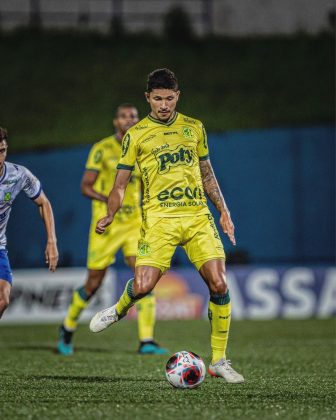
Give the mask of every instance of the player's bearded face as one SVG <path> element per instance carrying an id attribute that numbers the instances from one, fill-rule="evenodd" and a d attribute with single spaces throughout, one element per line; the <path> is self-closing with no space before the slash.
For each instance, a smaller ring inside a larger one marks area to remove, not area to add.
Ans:
<path id="1" fill-rule="evenodd" d="M 147 100 L 150 105 L 151 109 L 151 115 L 155 118 L 164 121 L 168 121 L 174 113 L 179 97 L 180 91 L 176 91 L 168 89 L 153 89 L 150 93 L 146 92 L 145 95 Z"/>
<path id="2" fill-rule="evenodd" d="M 117 130 L 122 132 L 122 134 L 125 134 L 127 130 L 139 121 L 138 113 L 136 109 L 134 108 L 122 108 L 118 113 L 115 119 L 114 120 L 114 125 Z"/>

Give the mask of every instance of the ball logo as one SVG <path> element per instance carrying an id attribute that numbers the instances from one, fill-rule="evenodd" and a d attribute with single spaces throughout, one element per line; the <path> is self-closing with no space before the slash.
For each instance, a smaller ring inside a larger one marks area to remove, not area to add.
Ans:
<path id="1" fill-rule="evenodd" d="M 122 156 L 123 158 L 126 154 L 129 148 L 130 142 L 130 134 L 127 133 L 122 142 Z"/>
<path id="2" fill-rule="evenodd" d="M 195 151 L 190 147 L 183 145 L 178 145 L 174 150 L 166 149 L 161 153 L 159 153 L 155 156 L 158 163 L 158 174 L 164 174 L 170 171 L 171 167 L 175 166 L 174 167 L 182 165 L 189 166 L 193 166 L 195 162 Z"/>
<path id="3" fill-rule="evenodd" d="M 194 138 L 194 133 L 191 128 L 187 127 L 184 127 L 182 133 L 184 137 L 190 139 Z"/>

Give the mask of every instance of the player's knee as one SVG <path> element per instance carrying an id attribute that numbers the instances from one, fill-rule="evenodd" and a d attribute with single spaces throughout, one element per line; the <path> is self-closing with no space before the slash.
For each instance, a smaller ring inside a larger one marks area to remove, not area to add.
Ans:
<path id="1" fill-rule="evenodd" d="M 210 284 L 210 292 L 213 294 L 223 295 L 226 294 L 228 289 L 225 277 L 223 278 L 214 279 Z"/>
<path id="2" fill-rule="evenodd" d="M 9 298 L 5 297 L 1 297 L 0 300 L 0 314 L 2 314 L 7 308 L 9 304 Z"/>
<path id="3" fill-rule="evenodd" d="M 96 293 L 96 292 L 100 287 L 103 281 L 104 276 L 105 272 L 99 272 L 101 271 L 95 272 L 92 270 L 89 274 L 89 276 L 84 286 L 84 288 L 86 292 L 89 296 L 91 296 Z"/>
<path id="4" fill-rule="evenodd" d="M 86 293 L 91 297 L 91 296 L 95 294 L 100 287 L 101 286 L 101 282 L 94 282 L 96 283 L 91 283 L 86 285 L 85 288 Z"/>
<path id="5" fill-rule="evenodd" d="M 151 292 L 153 288 L 153 287 L 150 280 L 145 278 L 146 277 L 140 277 L 142 278 L 138 278 L 134 279 L 133 288 L 134 292 L 136 296 L 144 296 Z"/>

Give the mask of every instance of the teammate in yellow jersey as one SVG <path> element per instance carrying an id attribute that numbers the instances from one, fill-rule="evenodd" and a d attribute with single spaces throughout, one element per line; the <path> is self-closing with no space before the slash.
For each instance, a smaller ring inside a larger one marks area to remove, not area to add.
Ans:
<path id="1" fill-rule="evenodd" d="M 127 264 L 134 269 L 141 223 L 141 209 L 140 205 L 141 193 L 141 181 L 139 169 L 135 169 L 129 183 L 124 199 L 123 204 L 115 215 L 113 223 L 103 235 L 96 235 L 95 228 L 97 221 L 105 215 L 107 210 L 107 198 L 113 184 L 122 150 L 121 141 L 128 128 L 138 122 L 138 111 L 132 104 L 123 104 L 118 107 L 114 121 L 116 134 L 106 138 L 93 145 L 88 158 L 81 186 L 83 194 L 92 200 L 92 218 L 89 237 L 88 256 L 87 260 L 88 276 L 85 284 L 74 291 L 72 300 L 65 318 L 61 327 L 57 348 L 59 353 L 65 355 L 73 355 L 72 339 L 81 312 L 87 307 L 90 299 L 102 283 L 108 267 L 115 262 L 115 256 L 118 250 L 122 249 Z M 163 349 L 154 341 L 153 337 L 155 318 L 155 297 L 149 293 L 142 301 L 137 304 L 138 314 L 138 326 L 140 343 L 139 354 L 164 354 L 168 351 Z"/>
<path id="2" fill-rule="evenodd" d="M 178 83 L 174 73 L 167 69 L 158 69 L 149 74 L 145 96 L 151 108 L 150 114 L 127 131 L 123 139 L 122 154 L 113 188 L 108 199 L 108 214 L 97 222 L 96 231 L 102 235 L 113 220 L 123 201 L 127 184 L 137 163 L 140 169 L 144 186 L 143 211 L 143 220 L 136 263 L 135 277 L 129 281 L 117 304 L 98 313 L 91 319 L 90 330 L 97 333 L 125 316 L 130 307 L 151 292 L 165 270 L 169 268 L 172 256 L 177 246 L 182 246 L 208 286 L 210 295 L 209 310 L 209 317 L 211 325 L 211 339 L 212 359 L 209 369 L 210 375 L 222 377 L 228 382 L 233 383 L 245 382 L 243 376 L 235 371 L 226 357 L 226 352 L 231 314 L 231 305 L 225 272 L 225 254 L 220 238 L 205 198 L 204 191 L 220 212 L 220 225 L 235 246 L 234 226 L 210 162 L 206 132 L 201 122 L 179 113 L 175 110 L 179 96 Z"/>

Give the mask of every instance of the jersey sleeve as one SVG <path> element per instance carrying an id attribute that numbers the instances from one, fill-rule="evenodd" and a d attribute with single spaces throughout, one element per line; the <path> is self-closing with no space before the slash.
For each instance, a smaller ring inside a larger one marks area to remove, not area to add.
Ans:
<path id="1" fill-rule="evenodd" d="M 132 134 L 128 132 L 127 132 L 123 138 L 122 143 L 122 155 L 117 166 L 117 169 L 124 169 L 128 170 L 133 171 L 135 167 L 137 155 L 137 150 L 136 141 Z"/>
<path id="2" fill-rule="evenodd" d="M 94 171 L 99 172 L 102 170 L 103 157 L 104 151 L 102 146 L 98 143 L 97 143 L 92 146 L 92 147 L 89 153 L 85 168 L 86 170 L 90 170 Z"/>
<path id="3" fill-rule="evenodd" d="M 22 189 L 25 193 L 30 199 L 34 200 L 40 196 L 42 189 L 41 183 L 40 182 L 27 168 L 23 168 L 23 185 Z"/>
<path id="4" fill-rule="evenodd" d="M 199 160 L 205 160 L 209 159 L 209 153 L 208 146 L 207 135 L 204 127 L 202 123 L 200 129 L 200 134 L 198 143 L 197 148 L 197 153 L 199 157 Z"/>

